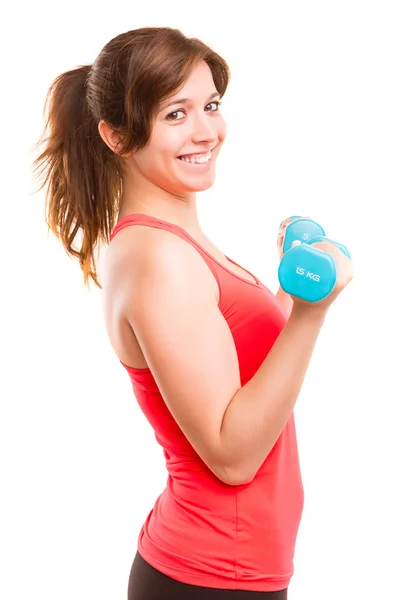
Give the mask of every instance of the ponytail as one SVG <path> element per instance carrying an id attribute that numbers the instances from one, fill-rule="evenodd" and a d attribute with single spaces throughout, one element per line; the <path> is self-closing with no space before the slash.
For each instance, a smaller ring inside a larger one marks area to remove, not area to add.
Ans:
<path id="1" fill-rule="evenodd" d="M 44 144 L 44 149 L 34 162 L 34 167 L 39 177 L 44 179 L 39 188 L 47 187 L 45 212 L 47 226 L 62 243 L 68 255 L 78 258 L 83 274 L 84 284 L 88 286 L 89 278 L 101 289 L 96 273 L 95 248 L 99 240 L 109 242 L 116 215 L 121 194 L 121 176 L 119 164 L 114 154 L 101 139 L 96 122 L 90 111 L 86 96 L 87 79 L 91 70 L 91 66 L 82 66 L 58 76 L 51 85 L 47 95 L 45 107 L 47 118 L 44 133 L 38 145 Z M 72 245 L 78 233 L 81 233 L 81 245 L 79 249 Z"/>

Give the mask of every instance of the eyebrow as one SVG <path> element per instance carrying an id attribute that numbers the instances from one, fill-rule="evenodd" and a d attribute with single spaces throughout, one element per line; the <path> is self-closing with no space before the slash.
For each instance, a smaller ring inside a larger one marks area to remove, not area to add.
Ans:
<path id="1" fill-rule="evenodd" d="M 183 98 L 175 100 L 164 106 L 163 110 L 164 110 L 169 107 L 176 104 L 183 104 L 189 101 L 189 99 L 187 98 Z M 214 97 L 219 96 L 220 96 L 220 93 L 219 92 L 215 92 L 208 97 L 207 101 L 209 101 L 213 99 Z"/>

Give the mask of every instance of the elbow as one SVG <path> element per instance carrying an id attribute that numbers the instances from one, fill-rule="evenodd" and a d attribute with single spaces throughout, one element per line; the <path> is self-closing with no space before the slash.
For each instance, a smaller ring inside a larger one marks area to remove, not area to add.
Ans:
<path id="1" fill-rule="evenodd" d="M 226 451 L 223 455 L 219 452 L 212 455 L 206 463 L 209 468 L 216 477 L 219 480 L 226 485 L 231 486 L 242 486 L 251 483 L 255 477 L 257 470 L 254 470 L 254 465 L 247 461 L 240 460 L 231 456 L 227 460 Z"/>
<path id="2" fill-rule="evenodd" d="M 240 471 L 236 469 L 225 467 L 214 471 L 214 473 L 218 478 L 221 481 L 226 485 L 231 486 L 239 486 L 246 485 L 252 482 L 254 478 L 254 474 L 245 473 Z"/>

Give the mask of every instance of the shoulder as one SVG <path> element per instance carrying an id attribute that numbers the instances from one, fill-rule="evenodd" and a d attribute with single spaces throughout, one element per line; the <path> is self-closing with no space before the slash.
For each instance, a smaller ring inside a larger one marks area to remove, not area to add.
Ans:
<path id="1" fill-rule="evenodd" d="M 214 276 L 196 248 L 185 239 L 168 230 L 148 226 L 134 225 L 123 229 L 114 237 L 107 250 L 104 265 L 104 287 L 121 290 L 131 293 L 134 286 L 137 291 L 147 282 L 151 281 L 153 285 L 158 281 L 162 284 L 164 280 L 183 285 L 201 286 L 213 293 L 218 303 L 219 290 Z"/>

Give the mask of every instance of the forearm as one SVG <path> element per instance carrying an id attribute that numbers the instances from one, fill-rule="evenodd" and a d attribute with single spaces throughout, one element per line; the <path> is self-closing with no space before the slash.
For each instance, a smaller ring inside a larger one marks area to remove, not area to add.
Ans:
<path id="1" fill-rule="evenodd" d="M 284 312 L 287 317 L 288 319 L 290 315 L 293 307 L 293 301 L 292 297 L 283 290 L 281 286 L 280 285 L 276 294 L 276 297 L 280 303 Z"/>
<path id="2" fill-rule="evenodd" d="M 252 479 L 268 455 L 284 428 L 295 406 L 319 334 L 327 313 L 307 310 L 295 306 L 286 325 L 280 334 L 271 350 L 255 374 L 237 393 L 229 404 L 224 416 L 221 429 L 221 446 L 225 458 L 226 470 L 231 472 L 232 482 L 243 483 Z"/>

